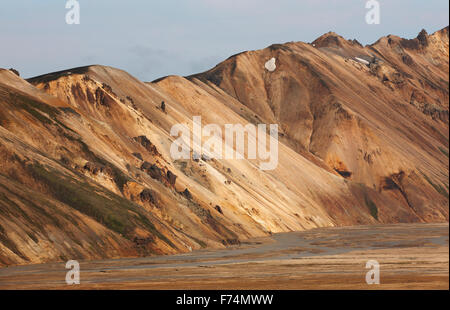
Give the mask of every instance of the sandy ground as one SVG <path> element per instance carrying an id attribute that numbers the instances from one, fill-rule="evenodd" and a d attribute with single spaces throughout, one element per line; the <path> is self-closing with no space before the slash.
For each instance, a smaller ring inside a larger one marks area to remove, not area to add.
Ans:
<path id="1" fill-rule="evenodd" d="M 65 263 L 59 263 L 11 267 L 0 269 L 0 289 L 259 289 L 449 289 L 449 224 L 398 224 L 391 225 L 317 229 L 311 231 L 276 234 L 269 238 L 254 239 L 237 246 L 221 250 L 203 250 L 181 255 L 141 258 L 80 262 L 81 270 L 81 285 L 69 286 L 65 283 Z M 365 279 L 367 271 L 365 267 L 368 260 L 377 260 L 380 265 L 380 285 L 367 285 Z"/>

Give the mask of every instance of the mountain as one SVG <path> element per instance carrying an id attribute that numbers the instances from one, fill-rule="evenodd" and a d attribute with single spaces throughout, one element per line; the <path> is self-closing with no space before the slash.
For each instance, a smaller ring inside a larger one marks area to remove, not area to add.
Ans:
<path id="1" fill-rule="evenodd" d="M 430 35 L 423 31 L 414 39 L 409 40 L 390 35 L 367 47 L 329 32 L 310 44 L 299 42 L 273 45 L 261 50 L 244 52 L 233 56 L 206 72 L 186 77 L 172 76 L 145 83 L 119 69 L 95 65 L 52 73 L 25 80 L 10 70 L 0 69 L 0 265 L 28 264 L 73 259 L 96 259 L 180 253 L 206 247 L 221 247 L 238 243 L 246 238 L 319 227 L 408 222 L 448 222 L 449 82 L 448 27 Z M 192 130 L 193 116 L 202 116 L 202 124 L 279 124 L 278 167 L 274 170 L 260 170 L 255 159 L 230 160 L 209 158 L 173 160 L 170 154 L 171 144 L 177 138 L 169 134 L 174 124 L 185 124 Z M 269 61 L 275 61 L 275 69 L 269 71 L 264 66 Z"/>

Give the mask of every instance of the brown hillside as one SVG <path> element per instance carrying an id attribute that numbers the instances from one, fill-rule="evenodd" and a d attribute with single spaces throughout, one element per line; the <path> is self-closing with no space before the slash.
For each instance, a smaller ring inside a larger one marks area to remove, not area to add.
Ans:
<path id="1" fill-rule="evenodd" d="M 186 252 L 207 246 L 222 247 L 250 237 L 317 227 L 406 222 L 448 222 L 449 54 L 447 28 L 430 35 L 423 31 L 412 41 L 390 35 L 365 48 L 355 40 L 349 41 L 333 33 L 326 34 L 311 43 L 288 43 L 235 55 L 206 72 L 188 77 L 171 76 L 149 83 L 142 82 L 122 70 L 101 66 L 91 66 L 62 71 L 24 80 L 8 70 L 0 69 L 0 265 L 22 264 L 73 259 L 92 259 Z M 192 116 L 202 116 L 203 124 L 215 123 L 222 127 L 226 124 L 279 123 L 279 162 L 275 171 L 258 170 L 258 160 L 173 160 L 170 155 L 171 127 L 180 123 L 192 126 Z M 268 71 L 264 64 L 275 57 L 276 70 Z"/>

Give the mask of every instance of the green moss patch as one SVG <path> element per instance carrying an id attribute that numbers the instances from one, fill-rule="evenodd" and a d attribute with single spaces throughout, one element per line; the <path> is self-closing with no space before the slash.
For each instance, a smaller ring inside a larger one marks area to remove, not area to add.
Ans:
<path id="1" fill-rule="evenodd" d="M 439 193 L 448 199 L 449 199 L 449 194 L 442 185 L 438 184 L 436 184 L 433 182 L 431 180 L 427 175 L 421 172 L 421 173 L 427 182 Z"/>
<path id="2" fill-rule="evenodd" d="M 378 208 L 376 205 L 370 198 L 367 194 L 366 192 L 364 196 L 366 206 L 367 206 L 372 217 L 378 220 Z"/>
<path id="3" fill-rule="evenodd" d="M 161 234 L 143 213 L 142 208 L 132 202 L 125 199 L 101 187 L 96 187 L 86 182 L 65 176 L 61 173 L 51 168 L 46 168 L 38 163 L 26 165 L 25 167 L 35 180 L 45 185 L 50 193 L 54 198 L 67 205 L 92 218 L 106 227 L 130 240 L 134 237 L 133 232 L 136 227 L 139 227 L 150 232 L 169 245 L 176 248 L 165 236 Z"/>

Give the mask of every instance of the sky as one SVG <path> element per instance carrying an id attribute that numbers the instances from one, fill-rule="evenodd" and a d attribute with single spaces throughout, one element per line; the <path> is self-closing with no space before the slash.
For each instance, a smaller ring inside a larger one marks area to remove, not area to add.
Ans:
<path id="1" fill-rule="evenodd" d="M 168 75 L 186 75 L 206 71 L 230 56 L 246 50 L 262 49 L 272 44 L 293 41 L 311 42 L 321 35 L 329 31 L 335 32 L 347 39 L 356 39 L 363 44 L 371 44 L 384 35 L 392 34 L 407 38 L 415 38 L 423 27 L 430 33 L 449 25 L 449 0 L 380 0 L 380 24 L 366 24 L 366 0 L 160 0 L 78 0 L 80 7 L 80 24 L 66 24 L 66 0 L 0 0 L 0 68 L 15 68 L 26 78 L 55 71 L 93 64 L 107 65 L 122 69 L 144 81 L 149 81 Z"/>

